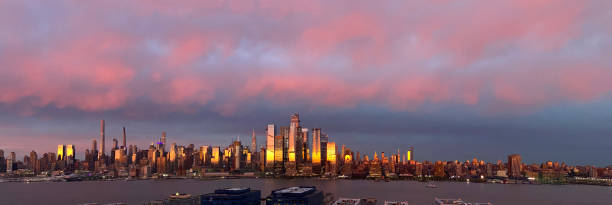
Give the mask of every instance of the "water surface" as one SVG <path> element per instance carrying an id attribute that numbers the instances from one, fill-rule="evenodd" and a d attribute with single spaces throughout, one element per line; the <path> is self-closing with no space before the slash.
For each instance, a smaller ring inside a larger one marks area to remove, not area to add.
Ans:
<path id="1" fill-rule="evenodd" d="M 262 197 L 268 196 L 271 190 L 288 186 L 305 185 L 313 185 L 325 192 L 331 192 L 337 197 L 352 197 L 357 198 L 370 197 L 377 198 L 380 204 L 385 200 L 401 200 L 408 201 L 411 205 L 428 204 L 433 204 L 433 197 L 450 198 L 461 198 L 469 202 L 491 202 L 497 205 L 512 204 L 587 204 L 592 205 L 603 204 L 612 205 L 612 187 L 580 185 L 533 185 L 511 184 L 494 184 L 447 182 L 434 182 L 440 188 L 425 188 L 426 183 L 411 181 L 402 181 L 380 182 L 365 180 L 330 180 L 308 179 L 226 179 L 222 180 L 166 180 L 112 181 L 88 181 L 76 182 L 0 183 L 0 204 L 77 204 L 89 202 L 109 203 L 120 202 L 131 204 L 142 204 L 152 200 L 163 199 L 172 193 L 179 192 L 195 195 L 211 192 L 218 188 L 229 187 L 249 187 L 262 190 Z"/>

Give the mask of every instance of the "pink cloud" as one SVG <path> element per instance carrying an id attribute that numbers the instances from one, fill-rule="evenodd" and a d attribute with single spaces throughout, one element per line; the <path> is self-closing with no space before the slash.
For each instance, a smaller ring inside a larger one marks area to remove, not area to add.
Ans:
<path id="1" fill-rule="evenodd" d="M 0 82 L 0 103 L 9 105 L 26 104 L 29 115 L 42 107 L 72 108 L 85 111 L 117 110 L 143 99 L 169 110 L 185 110 L 189 112 L 202 107 L 230 115 L 245 105 L 261 100 L 279 105 L 297 104 L 314 107 L 354 108 L 359 105 L 380 106 L 396 110 L 413 110 L 425 104 L 458 104 L 477 107 L 499 106 L 536 108 L 562 102 L 581 103 L 601 98 L 612 92 L 608 83 L 610 62 L 602 52 L 588 57 L 572 54 L 568 50 L 585 47 L 576 46 L 590 35 L 584 27 L 586 22 L 605 21 L 606 14 L 593 14 L 596 2 L 556 1 L 463 2 L 441 1 L 400 2 L 397 6 L 368 2 L 338 2 L 298 1 L 284 2 L 264 1 L 187 1 L 171 5 L 163 1 L 149 1 L 145 4 L 123 3 L 121 9 L 115 9 L 116 2 L 75 2 L 53 5 L 48 8 L 27 7 L 27 2 L 11 2 L 11 6 L 0 8 L 0 69 L 6 82 Z M 153 40 L 159 47 L 146 47 Z"/>
<path id="2" fill-rule="evenodd" d="M 585 64 L 583 65 L 578 65 L 574 67 L 562 69 L 560 72 L 560 89 L 574 100 L 583 101 L 587 101 L 601 97 L 612 92 L 612 81 L 609 80 L 612 75 L 612 71 L 608 68 L 603 68 Z"/>
<path id="3" fill-rule="evenodd" d="M 355 62 L 359 64 L 364 63 L 371 63 L 365 59 L 369 59 L 376 62 L 380 60 L 384 57 L 386 40 L 384 31 L 380 27 L 378 21 L 367 14 L 355 13 L 350 13 L 337 18 L 332 19 L 328 22 L 323 22 L 323 25 L 316 26 L 308 28 L 304 31 L 300 39 L 300 53 L 314 56 L 315 59 L 337 53 L 348 53 L 349 57 Z"/>

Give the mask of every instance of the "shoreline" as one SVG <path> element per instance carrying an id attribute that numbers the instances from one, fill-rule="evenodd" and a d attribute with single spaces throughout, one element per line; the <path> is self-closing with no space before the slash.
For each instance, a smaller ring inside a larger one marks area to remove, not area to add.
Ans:
<path id="1" fill-rule="evenodd" d="M 552 185 L 556 186 L 571 185 L 584 185 L 608 187 L 612 187 L 612 183 L 592 183 L 592 181 L 588 181 L 581 183 L 574 183 L 578 181 L 573 181 L 562 183 L 541 183 L 518 180 L 500 181 L 494 181 L 488 180 L 480 181 L 458 180 L 426 180 L 404 179 L 360 179 L 319 177 L 296 176 L 294 177 L 270 177 L 250 176 L 228 175 L 226 176 L 194 177 L 183 177 L 171 176 L 159 178 L 131 178 L 127 177 L 121 178 L 94 178 L 85 179 L 81 178 L 75 179 L 66 178 L 66 176 L 40 177 L 30 177 L 8 178 L 0 178 L 0 184 L 5 183 L 34 183 L 57 182 L 72 182 L 95 181 L 109 182 L 116 181 L 159 181 L 182 180 L 195 180 L 204 181 L 238 179 L 274 179 L 281 180 L 304 179 L 310 179 L 320 181 L 334 181 L 338 180 L 353 181 L 370 181 L 378 183 L 379 182 L 404 181 L 420 182 L 424 184 L 439 182 L 477 184 L 494 184 L 525 185 Z"/>

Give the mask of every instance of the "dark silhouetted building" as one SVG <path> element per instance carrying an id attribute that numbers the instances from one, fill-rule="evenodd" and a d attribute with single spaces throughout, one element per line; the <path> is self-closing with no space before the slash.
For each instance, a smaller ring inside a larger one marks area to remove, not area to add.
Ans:
<path id="1" fill-rule="evenodd" d="M 253 205 L 258 205 L 262 203 L 260 203 L 261 195 L 261 190 L 252 190 L 249 188 L 228 188 L 226 189 L 221 189 L 217 190 L 213 193 L 206 194 L 201 196 L 201 205 L 223 205 L 230 204 Z"/>
<path id="2" fill-rule="evenodd" d="M 266 205 L 316 205 L 323 204 L 323 192 L 316 190 L 316 187 L 310 186 L 301 186 L 299 187 L 291 187 L 274 190 L 270 193 L 272 194 L 266 198 Z"/>

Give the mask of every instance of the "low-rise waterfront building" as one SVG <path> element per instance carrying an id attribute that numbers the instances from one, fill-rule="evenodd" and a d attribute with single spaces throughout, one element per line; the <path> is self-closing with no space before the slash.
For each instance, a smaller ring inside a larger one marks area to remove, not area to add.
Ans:
<path id="1" fill-rule="evenodd" d="M 201 195 L 201 205 L 222 205 L 231 204 L 254 205 L 258 205 L 262 203 L 260 203 L 261 197 L 261 190 L 252 190 L 249 188 L 228 188 L 224 189 L 220 189 L 216 190 L 212 193 Z"/>

